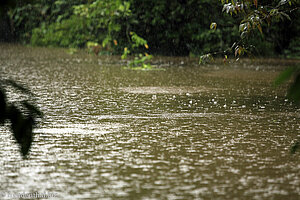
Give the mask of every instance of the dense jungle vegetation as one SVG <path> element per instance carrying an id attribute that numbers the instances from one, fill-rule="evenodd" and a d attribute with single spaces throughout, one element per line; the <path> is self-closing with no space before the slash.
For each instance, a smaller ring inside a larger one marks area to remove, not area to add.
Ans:
<path id="1" fill-rule="evenodd" d="M 300 57 L 300 40 L 298 36 L 299 31 L 299 1 L 253 1 L 243 1 L 195 0 L 182 0 L 172 1 L 168 0 L 156 1 L 146 0 L 142 1 L 130 0 L 126 1 L 120 0 L 76 0 L 72 1 L 62 0 L 27 0 L 23 1 L 11 0 L 2 2 L 1 11 L 1 27 L 0 32 L 2 41 L 16 41 L 32 45 L 77 48 L 100 46 L 99 52 L 107 52 L 117 54 L 122 54 L 125 48 L 135 51 L 141 51 L 153 54 L 170 55 L 200 55 L 212 52 L 222 51 L 230 47 L 241 38 L 239 32 L 241 21 L 246 17 L 237 12 L 239 9 L 246 11 L 237 3 L 242 2 L 248 3 L 247 10 L 258 11 L 252 18 L 262 17 L 258 20 L 262 20 L 264 12 L 266 16 L 273 9 L 270 23 L 261 24 L 258 30 L 251 32 L 251 36 L 247 40 L 252 46 L 254 54 L 262 56 L 273 56 L 280 55 L 286 57 Z M 218 28 L 209 29 L 213 21 Z M 279 7 L 277 2 L 282 3 Z"/>

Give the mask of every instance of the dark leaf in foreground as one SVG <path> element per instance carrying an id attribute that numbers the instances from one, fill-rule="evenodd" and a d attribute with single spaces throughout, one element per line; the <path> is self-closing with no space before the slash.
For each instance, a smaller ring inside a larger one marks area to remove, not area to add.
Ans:
<path id="1" fill-rule="evenodd" d="M 10 122 L 11 120 L 11 129 L 13 133 L 14 138 L 15 138 L 17 143 L 19 144 L 21 148 L 21 152 L 24 157 L 27 155 L 30 149 L 32 141 L 33 141 L 33 135 L 32 128 L 33 130 L 34 121 L 32 117 L 31 116 L 27 117 L 25 117 L 22 113 L 17 107 L 13 106 L 11 106 L 9 110 L 10 115 L 9 116 Z"/>
<path id="2" fill-rule="evenodd" d="M 10 121 L 11 125 L 11 129 L 14 138 L 20 147 L 20 150 L 24 158 L 26 158 L 31 146 L 33 139 L 33 128 L 36 124 L 36 118 L 43 118 L 43 113 L 35 106 L 34 101 L 34 96 L 32 92 L 28 89 L 20 84 L 12 80 L 0 80 L 0 125 L 3 125 L 6 120 Z M 6 87 L 12 88 L 14 92 L 20 92 L 26 96 L 26 100 L 20 102 L 14 103 L 10 103 L 6 96 Z"/>
<path id="3" fill-rule="evenodd" d="M 296 70 L 296 68 L 294 67 L 290 67 L 288 68 L 279 74 L 277 78 L 275 79 L 274 84 L 276 86 L 278 86 L 286 81 L 287 81 L 291 78 L 293 74 Z"/>
<path id="4" fill-rule="evenodd" d="M 28 108 L 29 114 L 30 116 L 34 118 L 38 117 L 42 117 L 43 115 L 43 114 L 36 106 L 32 104 L 27 101 L 23 101 L 22 103 L 26 108 L 27 110 Z"/>
<path id="5" fill-rule="evenodd" d="M 6 97 L 4 92 L 0 89 L 0 125 L 4 123 L 6 112 Z"/>
<path id="6" fill-rule="evenodd" d="M 12 80 L 3 80 L 3 82 L 2 80 L 3 84 L 12 86 L 14 88 L 28 95 L 33 95 L 31 91 L 20 84 L 19 84 Z"/>
<path id="7" fill-rule="evenodd" d="M 294 79 L 294 81 L 292 82 L 288 91 L 287 97 L 292 100 L 297 101 L 295 102 L 300 102 L 300 67 L 299 65 L 297 66 L 293 66 L 288 68 L 279 74 L 279 76 L 275 79 L 274 84 L 276 86 L 278 86 L 291 79 Z"/>

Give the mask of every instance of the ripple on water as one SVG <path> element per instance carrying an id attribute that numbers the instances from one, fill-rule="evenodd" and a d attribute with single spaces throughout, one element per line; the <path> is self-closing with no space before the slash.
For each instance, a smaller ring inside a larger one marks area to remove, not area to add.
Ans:
<path id="1" fill-rule="evenodd" d="M 161 87 L 123 87 L 119 88 L 121 91 L 129 93 L 140 94 L 184 94 L 197 93 L 210 92 L 214 90 L 221 90 L 218 88 L 210 88 L 202 86 L 196 87 L 165 87 L 159 86 Z"/>
<path id="2" fill-rule="evenodd" d="M 64 50 L 1 45 L 0 68 L 2 74 L 27 84 L 38 97 L 38 104 L 45 113 L 45 117 L 35 132 L 35 139 L 28 160 L 22 159 L 8 129 L 1 127 L 0 142 L 0 192 L 52 192 L 58 195 L 57 199 L 248 199 L 297 199 L 300 195 L 300 168 L 297 155 L 289 155 L 289 146 L 299 133 L 299 108 L 284 99 L 284 91 L 268 87 L 279 68 L 268 64 L 265 68 L 262 63 L 247 65 L 221 65 L 177 67 L 182 58 L 168 58 L 164 71 L 140 71 L 124 70 L 121 66 L 104 64 L 108 63 L 121 63 L 114 57 L 96 57 L 82 53 L 67 55 Z"/>

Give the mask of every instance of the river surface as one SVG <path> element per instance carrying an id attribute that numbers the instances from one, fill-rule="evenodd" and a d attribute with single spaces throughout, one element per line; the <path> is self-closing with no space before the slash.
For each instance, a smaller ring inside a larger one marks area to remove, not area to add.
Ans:
<path id="1" fill-rule="evenodd" d="M 292 60 L 262 60 L 237 62 L 229 64 L 214 64 L 199 66 L 196 59 L 184 58 L 156 57 L 153 62 L 160 70 L 131 70 L 123 67 L 127 63 L 114 56 L 98 56 L 90 55 L 83 51 L 70 55 L 64 49 L 27 47 L 16 45 L 0 44 L 0 70 L 2 78 L 11 78 L 29 87 L 36 96 L 37 104 L 46 115 L 35 130 L 34 143 L 28 158 L 23 160 L 9 130 L 5 127 L 0 127 L 0 199 L 18 199 L 16 195 L 32 193 L 47 194 L 53 199 L 291 199 L 300 199 L 300 152 L 290 155 L 290 147 L 299 135 L 300 125 L 300 107 L 285 99 L 286 85 L 276 88 L 272 87 L 272 82 L 282 69 L 298 61 Z"/>

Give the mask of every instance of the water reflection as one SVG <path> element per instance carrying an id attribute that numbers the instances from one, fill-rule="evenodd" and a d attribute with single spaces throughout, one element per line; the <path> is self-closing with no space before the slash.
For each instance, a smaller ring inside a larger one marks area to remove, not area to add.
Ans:
<path id="1" fill-rule="evenodd" d="M 1 45 L 0 68 L 3 75 L 23 82 L 30 86 L 39 99 L 39 104 L 46 117 L 36 132 L 35 142 L 28 160 L 22 160 L 17 149 L 5 127 L 1 127 L 0 154 L 1 171 L 0 192 L 40 192 L 51 192 L 58 195 L 57 199 L 114 199 L 119 198 L 134 199 L 297 199 L 300 195 L 300 180 L 298 155 L 289 155 L 289 146 L 299 133 L 299 108 L 284 99 L 284 88 L 275 89 L 268 86 L 284 64 L 278 66 L 273 63 L 264 65 L 260 63 L 242 66 L 209 66 L 195 67 L 192 61 L 184 61 L 186 66 L 181 66 L 181 58 L 158 58 L 157 64 L 172 63 L 164 66 L 166 71 L 131 71 L 122 68 L 118 59 L 88 55 L 83 52 L 76 55 L 69 55 L 60 49 L 43 49 Z"/>

